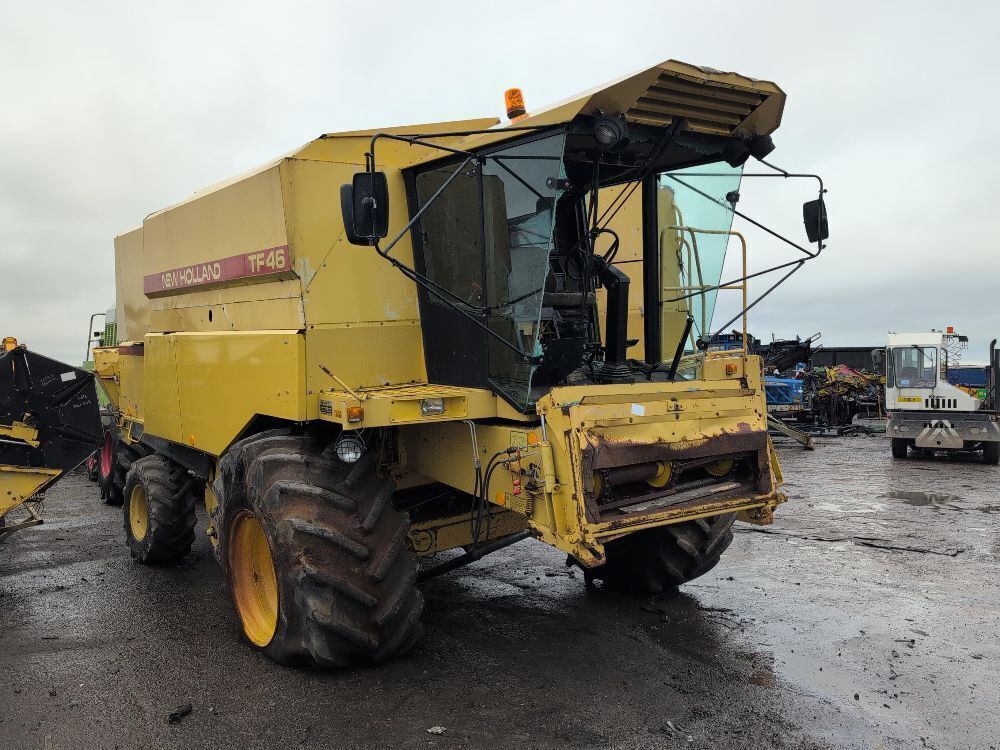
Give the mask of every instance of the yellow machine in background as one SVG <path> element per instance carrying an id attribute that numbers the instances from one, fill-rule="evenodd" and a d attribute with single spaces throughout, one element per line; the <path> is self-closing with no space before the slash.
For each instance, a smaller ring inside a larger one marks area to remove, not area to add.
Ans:
<path id="1" fill-rule="evenodd" d="M 735 519 L 767 524 L 781 501 L 780 474 L 768 437 L 760 360 L 744 351 L 704 352 L 717 291 L 744 288 L 745 280 L 719 283 L 734 216 L 728 198 L 739 185 L 743 161 L 769 152 L 786 97 L 775 84 L 669 61 L 546 110 L 503 124 L 493 118 L 326 135 L 265 166 L 150 216 L 115 241 L 119 346 L 95 350 L 95 369 L 114 403 L 127 544 L 140 563 L 167 562 L 187 554 L 194 539 L 196 498 L 206 503 L 208 528 L 248 639 L 280 662 L 340 666 L 399 654 L 419 639 L 422 598 L 415 584 L 529 536 L 554 546 L 606 586 L 634 592 L 666 591 L 711 570 L 730 543 Z"/>
<path id="2" fill-rule="evenodd" d="M 11 337 L 5 337 L 0 345 L 0 541 L 18 530 L 42 523 L 40 511 L 42 493 L 59 478 L 83 462 L 92 451 L 100 433 L 97 394 L 93 375 L 32 352 Z"/>

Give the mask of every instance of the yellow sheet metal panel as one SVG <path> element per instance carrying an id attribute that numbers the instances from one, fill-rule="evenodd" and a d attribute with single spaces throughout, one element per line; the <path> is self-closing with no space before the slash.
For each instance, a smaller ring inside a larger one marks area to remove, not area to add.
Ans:
<path id="1" fill-rule="evenodd" d="M 197 448 L 212 455 L 220 455 L 257 414 L 293 421 L 306 420 L 304 377 L 305 347 L 304 337 L 296 331 L 252 331 L 219 333 L 182 333 L 147 337 L 147 403 L 146 432 Z M 174 365 L 164 361 L 171 353 Z"/>
<path id="2" fill-rule="evenodd" d="M 405 469 L 469 493 L 473 492 L 475 480 L 472 440 L 469 425 L 460 422 L 434 423 L 401 428 L 399 433 L 402 450 L 405 455 Z M 514 439 L 514 432 L 524 432 L 520 426 L 479 424 L 476 430 L 479 457 L 484 469 L 488 460 L 493 454 L 510 446 Z M 509 481 L 504 486 L 498 470 L 491 482 L 491 490 L 509 489 Z"/>
<path id="3" fill-rule="evenodd" d="M 283 297 L 275 299 L 265 299 L 234 302 L 219 301 L 200 306 L 187 306 L 153 310 L 150 315 L 151 329 L 155 331 L 229 331 L 266 330 L 276 321 L 290 322 L 293 328 L 304 328 L 304 318 L 301 301 L 298 297 Z M 221 298 L 226 294 L 205 292 L 205 296 L 216 294 Z"/>
<path id="4" fill-rule="evenodd" d="M 629 357 L 643 359 L 645 352 L 643 272 L 642 203 L 642 188 L 631 190 L 632 184 L 602 189 L 599 198 L 599 206 L 610 207 L 622 193 L 628 195 L 606 225 L 618 235 L 620 242 L 614 263 L 622 265 L 630 279 L 627 330 L 627 338 L 638 340 L 638 344 L 628 349 Z M 681 282 L 681 257 L 679 253 L 680 244 L 677 231 L 668 228 L 677 223 L 673 190 L 660 184 L 657 191 L 657 209 L 661 230 L 659 239 L 660 267 L 660 299 L 668 300 L 682 295 L 676 290 Z M 673 357 L 678 341 L 684 330 L 690 303 L 699 304 L 700 296 L 688 301 L 665 302 L 660 306 L 661 322 L 661 355 L 667 362 Z M 603 322 L 606 312 L 606 291 L 602 288 L 597 291 L 599 317 Z M 598 240 L 597 252 L 602 255 L 610 246 L 610 238 L 605 236 Z M 692 337 L 687 343 L 687 349 L 694 350 L 694 343 Z M 696 318 L 698 310 L 692 310 Z"/>
<path id="5" fill-rule="evenodd" d="M 143 385 L 141 389 L 135 389 L 135 370 L 123 372 L 122 378 L 123 394 L 122 410 L 129 414 L 127 406 L 131 406 L 144 418 L 145 428 L 150 434 L 178 442 L 183 442 L 176 360 L 175 336 L 163 334 L 150 334 L 145 337 L 144 356 L 126 358 L 142 362 Z M 129 397 L 136 398 L 135 404 L 126 404 Z M 143 391 L 149 397 L 143 399 Z"/>
<path id="6" fill-rule="evenodd" d="M 147 218 L 143 225 L 142 270 L 143 291 L 150 300 L 153 330 L 177 330 L 167 327 L 177 316 L 156 315 L 157 311 L 185 308 L 205 308 L 203 314 L 191 314 L 187 322 L 197 328 L 187 330 L 212 330 L 217 311 L 224 320 L 226 311 L 221 307 L 228 303 L 285 298 L 297 299 L 301 292 L 295 255 L 289 244 L 286 228 L 279 161 L 262 170 L 235 180 Z M 268 329 L 294 329 L 302 326 L 301 312 L 295 304 L 270 309 L 272 316 Z"/>
<path id="7" fill-rule="evenodd" d="M 311 394 L 341 387 L 321 369 L 321 365 L 327 368 L 352 389 L 367 386 L 375 387 L 426 381 L 421 332 L 418 320 L 404 321 L 389 321 L 309 327 L 306 332 L 307 389 Z"/>
<path id="8" fill-rule="evenodd" d="M 302 273 L 306 317 L 309 325 L 386 321 L 400 322 L 417 320 L 417 286 L 368 247 L 352 245 L 347 241 L 337 200 L 341 185 L 351 182 L 355 173 L 363 170 L 363 156 L 359 151 L 356 155 L 359 165 L 315 161 L 291 160 L 286 163 L 289 197 L 286 208 L 290 235 Z M 408 221 L 406 197 L 401 172 L 391 169 L 387 174 L 390 193 L 390 236 L 395 236 Z M 412 268 L 413 254 L 408 234 L 393 250 L 393 256 Z"/>
<path id="9" fill-rule="evenodd" d="M 371 135 L 330 134 L 313 141 L 294 153 L 295 160 L 339 163 L 349 165 L 364 164 L 364 153 L 368 151 L 371 143 Z M 441 156 L 441 150 L 418 146 L 413 146 L 397 141 L 383 139 L 378 141 L 376 155 L 380 169 L 390 166 L 396 168 L 403 167 L 413 163 Z M 458 139 L 442 139 L 434 139 L 445 146 L 450 142 L 455 143 Z M 378 129 L 372 132 L 389 132 L 389 130 Z"/>
<path id="10" fill-rule="evenodd" d="M 94 369 L 99 384 L 103 389 L 112 405 L 119 408 L 120 396 L 120 356 L 118 346 L 98 347 L 93 349 Z"/>
<path id="11" fill-rule="evenodd" d="M 118 340 L 140 340 L 149 330 L 149 301 L 143 291 L 143 229 L 139 227 L 116 237 L 114 241 L 116 284 L 116 317 Z"/>
<path id="12" fill-rule="evenodd" d="M 140 342 L 126 342 L 119 346 L 119 352 L 120 358 L 118 367 L 119 375 L 118 381 L 119 393 L 117 405 L 120 411 L 128 417 L 142 419 L 144 406 L 143 400 L 145 376 L 145 367 L 144 348 Z"/>
<path id="13" fill-rule="evenodd" d="M 41 490 L 48 484 L 60 476 L 62 472 L 57 469 L 0 465 L 0 516 L 4 515 Z"/>
<path id="14" fill-rule="evenodd" d="M 638 344 L 628 349 L 628 356 L 635 359 L 643 359 L 645 350 L 643 314 L 643 269 L 642 265 L 643 251 L 641 197 L 641 186 L 632 190 L 633 184 L 601 189 L 598 204 L 602 213 L 624 194 L 629 195 L 616 211 L 606 226 L 618 235 L 620 241 L 615 260 L 627 274 L 630 280 L 628 304 L 627 339 L 638 339 Z M 602 287 L 597 292 L 599 321 L 605 322 L 607 303 L 607 291 Z M 611 237 L 603 234 L 596 243 L 595 254 L 603 255 L 610 247 Z"/>
<path id="15" fill-rule="evenodd" d="M 413 522 L 408 535 L 408 543 L 416 554 L 422 557 L 429 557 L 439 552 L 469 545 L 473 540 L 469 513 L 437 519 Z M 483 521 L 478 542 L 483 543 L 492 539 L 498 539 L 524 530 L 527 526 L 527 519 L 523 515 L 491 505 L 487 510 L 489 514 L 489 522 Z"/>
<path id="16" fill-rule="evenodd" d="M 292 159 L 282 164 L 287 222 L 303 286 L 302 308 L 306 326 L 308 391 L 331 388 L 332 382 L 319 366 L 326 366 L 352 387 L 405 383 L 426 380 L 415 285 L 369 248 L 350 245 L 344 235 L 341 216 L 333 197 L 362 167 L 358 164 Z M 407 222 L 406 198 L 401 175 L 397 170 L 388 172 L 391 200 L 390 233 L 398 232 Z M 414 261 L 408 236 L 395 247 L 393 255 L 409 266 Z M 362 151 L 356 149 L 340 155 L 363 163 Z"/>
<path id="17" fill-rule="evenodd" d="M 497 416 L 497 398 L 488 390 L 431 384 L 431 385 L 390 386 L 347 391 L 339 388 L 322 390 L 319 394 L 319 418 L 354 430 L 387 426 L 424 425 L 437 422 L 452 422 L 470 419 L 489 419 Z M 439 400 L 444 409 L 442 413 L 426 414 L 421 411 L 421 403 L 427 399 Z M 351 408 L 362 409 L 360 413 L 355 411 L 352 418 Z"/>

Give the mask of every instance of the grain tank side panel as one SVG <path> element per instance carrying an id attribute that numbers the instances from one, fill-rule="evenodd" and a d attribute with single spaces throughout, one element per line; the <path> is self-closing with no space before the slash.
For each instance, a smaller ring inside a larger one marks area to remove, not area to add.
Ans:
<path id="1" fill-rule="evenodd" d="M 147 218 L 143 227 L 143 292 L 150 301 L 150 332 L 302 329 L 301 291 L 294 248 L 290 246 L 286 229 L 279 160 L 256 172 L 202 193 Z M 261 327 L 262 317 L 268 322 Z"/>

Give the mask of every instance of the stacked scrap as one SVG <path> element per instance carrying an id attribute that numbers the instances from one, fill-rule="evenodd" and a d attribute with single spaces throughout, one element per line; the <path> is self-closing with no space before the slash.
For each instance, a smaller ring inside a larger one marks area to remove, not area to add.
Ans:
<path id="1" fill-rule="evenodd" d="M 811 401 L 813 413 L 817 422 L 833 426 L 850 424 L 857 413 L 870 413 L 875 416 L 881 416 L 883 412 L 885 377 L 872 370 L 857 370 L 841 364 L 831 367 L 820 367 L 801 373 L 807 400 Z"/>

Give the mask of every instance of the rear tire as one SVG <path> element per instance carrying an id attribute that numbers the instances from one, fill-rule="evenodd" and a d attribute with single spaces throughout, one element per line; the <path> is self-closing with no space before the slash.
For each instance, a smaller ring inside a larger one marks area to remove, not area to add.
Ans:
<path id="1" fill-rule="evenodd" d="M 908 455 L 908 450 L 909 440 L 902 438 L 892 438 L 891 441 L 892 457 L 895 459 L 906 459 Z"/>
<path id="2" fill-rule="evenodd" d="M 409 518 L 392 507 L 394 483 L 377 475 L 375 455 L 368 454 L 355 464 L 344 464 L 312 438 L 271 432 L 239 442 L 222 459 L 214 490 L 224 507 L 220 548 L 227 583 L 248 640 L 278 662 L 332 668 L 385 659 L 405 652 L 422 636 L 423 595 L 414 587 L 420 564 L 407 545 Z"/>
<path id="3" fill-rule="evenodd" d="M 157 453 L 137 460 L 131 464 L 124 490 L 124 523 L 127 542 L 133 558 L 138 562 L 151 565 L 177 561 L 188 554 L 194 541 L 194 530 L 196 521 L 194 481 L 184 468 Z"/>
<path id="4" fill-rule="evenodd" d="M 1000 465 L 1000 442 L 992 442 L 984 442 L 982 450 L 983 456 L 983 462 L 989 465 Z"/>
<path id="5" fill-rule="evenodd" d="M 126 496 L 125 491 L 126 478 L 133 462 L 143 455 L 137 444 L 131 445 L 122 440 L 112 427 L 105 430 L 101 449 L 98 453 L 97 477 L 102 497 L 106 505 L 121 506 Z"/>
<path id="6" fill-rule="evenodd" d="M 708 518 L 674 524 L 635 533 L 607 544 L 605 550 L 607 560 L 606 565 L 584 572 L 588 583 L 594 579 L 603 580 L 605 587 L 631 594 L 661 594 L 672 590 L 708 572 L 717 565 L 722 555 L 733 541 L 733 526 L 737 514 L 726 514 Z"/>
<path id="7" fill-rule="evenodd" d="M 97 453 L 96 467 L 97 471 L 97 481 L 101 491 L 101 496 L 105 504 L 115 506 L 121 505 L 123 501 L 124 477 L 121 477 L 121 483 L 115 483 L 116 471 L 116 441 L 112 429 L 105 429 L 100 449 Z"/>

